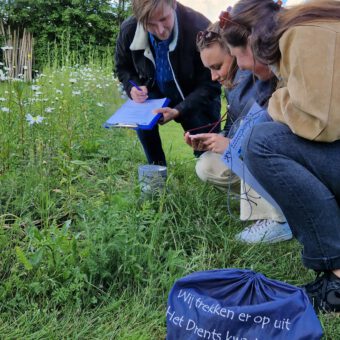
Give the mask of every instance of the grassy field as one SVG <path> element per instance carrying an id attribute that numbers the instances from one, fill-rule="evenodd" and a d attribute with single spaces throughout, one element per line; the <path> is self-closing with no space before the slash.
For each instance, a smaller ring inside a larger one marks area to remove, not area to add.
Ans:
<path id="1" fill-rule="evenodd" d="M 104 129 L 101 125 L 122 102 L 116 83 L 109 68 L 89 67 L 68 67 L 61 69 L 47 69 L 33 84 L 11 81 L 0 83 L 0 205 L 0 339 L 164 339 L 166 301 L 168 293 L 175 280 L 194 271 L 221 268 L 249 268 L 263 273 L 269 277 L 299 285 L 313 279 L 314 274 L 303 267 L 300 260 L 300 246 L 294 241 L 270 245 L 247 246 L 234 240 L 234 235 L 246 226 L 238 220 L 238 201 L 228 201 L 226 195 L 200 182 L 194 172 L 195 161 L 189 147 L 184 144 L 182 129 L 174 122 L 161 128 L 168 164 L 167 192 L 157 200 L 141 200 L 138 183 L 137 166 L 146 162 L 134 131 Z M 339 317 L 331 314 L 319 317 L 325 329 L 326 339 L 338 339 L 340 335 Z M 232 214 L 227 213 L 230 204 Z"/>

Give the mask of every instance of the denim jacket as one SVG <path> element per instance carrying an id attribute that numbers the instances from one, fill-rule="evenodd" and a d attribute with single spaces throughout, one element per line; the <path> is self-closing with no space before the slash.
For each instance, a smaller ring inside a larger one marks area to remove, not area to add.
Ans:
<path id="1" fill-rule="evenodd" d="M 272 94 L 275 90 L 277 81 L 275 77 L 267 81 L 262 81 L 258 79 L 249 71 L 238 70 L 236 74 L 234 82 L 235 86 L 231 89 L 226 91 L 226 96 L 228 104 L 228 111 L 227 120 L 223 132 L 224 136 L 228 136 L 233 125 L 238 119 L 246 114 L 249 109 L 249 104 L 251 104 L 255 101 L 261 106 L 267 106 L 268 101 Z"/>

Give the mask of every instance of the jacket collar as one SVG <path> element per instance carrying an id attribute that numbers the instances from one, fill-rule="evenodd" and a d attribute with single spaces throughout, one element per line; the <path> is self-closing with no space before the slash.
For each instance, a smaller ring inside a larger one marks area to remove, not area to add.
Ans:
<path id="1" fill-rule="evenodd" d="M 150 47 L 149 44 L 148 36 L 148 32 L 144 29 L 142 24 L 138 22 L 137 21 L 137 25 L 134 37 L 132 42 L 130 46 L 130 50 L 132 51 L 139 50 L 144 50 Z M 174 30 L 173 39 L 171 43 L 169 45 L 169 50 L 170 52 L 174 50 L 177 44 L 179 31 L 178 29 L 178 25 L 177 14 L 175 14 Z"/>

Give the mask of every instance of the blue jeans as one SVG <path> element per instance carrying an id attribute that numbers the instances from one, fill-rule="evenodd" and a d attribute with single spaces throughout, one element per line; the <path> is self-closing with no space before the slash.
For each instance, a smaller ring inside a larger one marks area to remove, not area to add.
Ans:
<path id="1" fill-rule="evenodd" d="M 340 152 L 340 141 L 325 143 L 307 140 L 293 134 L 287 125 L 277 122 L 266 122 L 254 126 L 250 134 L 243 143 L 244 157 L 245 162 L 252 174 L 280 206 L 291 228 L 294 235 L 303 246 L 302 256 L 304 265 L 309 268 L 320 271 L 338 269 L 340 268 Z"/>

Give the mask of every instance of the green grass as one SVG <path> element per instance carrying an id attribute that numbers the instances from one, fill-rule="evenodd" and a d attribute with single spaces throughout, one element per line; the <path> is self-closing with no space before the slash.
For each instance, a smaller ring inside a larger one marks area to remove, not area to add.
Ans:
<path id="1" fill-rule="evenodd" d="M 314 275 L 303 267 L 300 258 L 300 246 L 294 241 L 272 245 L 247 246 L 234 241 L 234 235 L 245 227 L 238 219 L 238 202 L 230 202 L 233 214 L 228 215 L 226 195 L 199 181 L 194 172 L 195 161 L 190 148 L 184 143 L 182 129 L 178 124 L 170 123 L 160 128 L 168 161 L 167 193 L 158 200 L 149 201 L 141 199 L 137 172 L 138 165 L 146 162 L 135 132 L 115 129 L 107 130 L 100 126 L 121 103 L 115 82 L 109 71 L 93 66 L 91 70 L 82 68 L 58 70 L 47 70 L 35 85 L 41 86 L 38 99 L 31 88 L 18 83 L 0 83 L 0 109 L 5 107 L 11 110 L 1 111 L 0 194 L 0 337 L 6 339 L 58 339 L 62 338 L 87 339 L 165 339 L 165 315 L 167 295 L 175 280 L 194 271 L 222 268 L 249 268 L 263 273 L 269 277 L 300 285 L 311 280 Z M 320 317 L 328 339 L 337 339 L 340 334 L 339 317 L 332 315 Z M 30 126 L 24 117 L 27 113 L 44 116 L 43 123 Z M 48 107 L 54 107 L 53 112 L 45 112 Z M 69 82 L 74 78 L 78 79 L 76 83 Z M 71 93 L 80 90 L 81 95 Z"/>
<path id="2" fill-rule="evenodd" d="M 192 150 L 184 141 L 183 129 L 182 129 L 181 125 L 173 121 L 163 126 L 160 127 L 160 133 L 163 143 L 163 145 L 167 158 L 172 161 L 177 161 L 175 160 L 181 161 L 194 160 L 194 158 Z"/>

